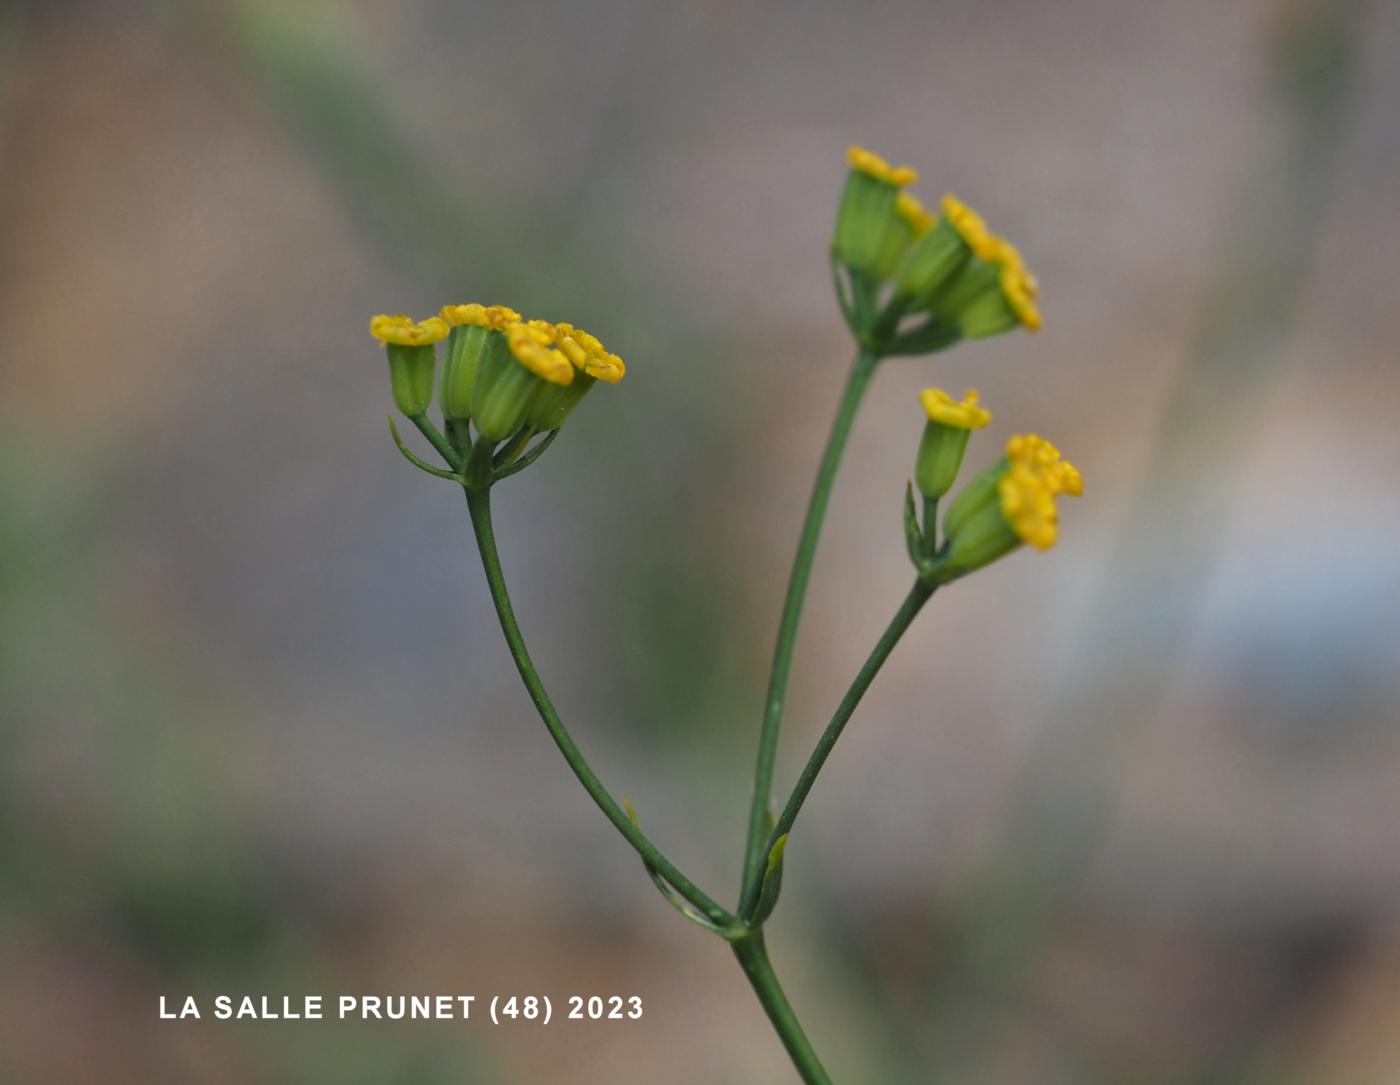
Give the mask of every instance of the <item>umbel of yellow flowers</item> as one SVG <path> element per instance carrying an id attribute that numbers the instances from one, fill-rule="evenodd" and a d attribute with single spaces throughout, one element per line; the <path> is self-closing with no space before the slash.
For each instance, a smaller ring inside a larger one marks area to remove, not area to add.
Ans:
<path id="1" fill-rule="evenodd" d="M 961 402 L 938 388 L 926 388 L 919 397 L 927 419 L 915 463 L 915 483 L 926 501 L 923 527 L 918 526 L 911 489 L 906 499 L 905 523 L 910 555 L 925 583 L 939 585 L 968 574 L 1027 544 L 1044 551 L 1056 542 L 1058 519 L 1055 498 L 1062 494 L 1077 496 L 1084 492 L 1081 474 L 1052 444 L 1037 435 L 1015 435 L 1007 442 L 1005 454 L 962 489 L 948 508 L 943 524 L 944 542 L 935 547 L 937 502 L 951 489 L 958 474 L 972 431 L 985 427 L 992 419 L 975 390 L 967 390 Z"/>
<path id="2" fill-rule="evenodd" d="M 460 448 L 473 427 L 478 437 L 497 443 L 558 429 L 590 388 L 599 380 L 616 384 L 625 374 L 625 364 L 593 335 L 570 324 L 525 319 L 511 307 L 470 303 L 444 306 L 439 315 L 416 322 L 407 317 L 380 315 L 371 319 L 370 334 L 385 343 L 396 407 L 410 418 L 421 419 L 431 403 L 438 341 L 447 340 L 439 401 L 450 435 Z"/>
<path id="3" fill-rule="evenodd" d="M 849 171 L 841 199 L 831 247 L 833 259 L 849 278 L 851 300 L 842 304 L 854 332 L 865 341 L 873 339 L 889 353 L 912 353 L 943 348 L 960 338 L 981 338 L 1020 327 L 1037 331 L 1043 322 L 1037 305 L 1038 285 L 1015 246 L 989 229 L 982 217 L 950 193 L 942 198 L 935 216 L 906 188 L 917 180 L 917 171 L 908 166 L 892 166 L 873 152 L 854 146 L 848 150 Z M 911 334 L 899 332 L 901 319 L 922 316 L 926 323 Z"/>
<path id="4" fill-rule="evenodd" d="M 1041 551 L 1054 547 L 1058 531 L 1058 514 L 1055 498 L 1060 495 L 1079 496 L 1084 492 L 1081 474 L 1050 442 L 1032 433 L 1010 437 L 1003 456 L 971 481 L 951 502 L 942 525 L 947 542 L 937 561 L 939 582 L 955 579 L 995 561 L 1026 543 Z"/>

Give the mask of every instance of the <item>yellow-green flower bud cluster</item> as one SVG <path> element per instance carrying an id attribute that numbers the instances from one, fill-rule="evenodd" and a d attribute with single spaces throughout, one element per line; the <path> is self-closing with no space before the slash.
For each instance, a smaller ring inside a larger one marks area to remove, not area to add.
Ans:
<path id="1" fill-rule="evenodd" d="M 1005 454 L 970 482 L 955 498 L 944 516 L 943 529 L 946 540 L 932 572 L 939 583 L 965 576 L 1026 544 L 1043 551 L 1055 546 L 1058 536 L 1058 513 L 1055 498 L 1061 495 L 1079 496 L 1084 492 L 1081 473 L 1047 440 L 1032 434 L 1013 436 L 1007 443 Z"/>
<path id="2" fill-rule="evenodd" d="M 884 353 L 921 353 L 945 347 L 960 338 L 981 338 L 1019 327 L 1037 331 L 1043 321 L 1036 303 L 1038 285 L 1015 246 L 989 230 L 980 215 L 950 193 L 940 200 L 938 216 L 928 211 L 906 187 L 917 180 L 917 172 L 910 166 L 891 167 L 883 158 L 857 146 L 848 150 L 849 171 L 839 206 L 831 249 L 833 260 L 849 279 L 849 293 L 837 274 L 844 310 L 858 338 Z M 917 329 L 900 328 L 907 317 L 925 318 Z"/>
<path id="3" fill-rule="evenodd" d="M 522 444 L 534 434 L 558 429 L 589 389 L 599 380 L 615 383 L 625 375 L 625 364 L 593 335 L 570 324 L 523 319 L 520 313 L 506 306 L 472 303 L 444 306 L 440 314 L 417 323 L 406 317 L 378 316 L 371 321 L 371 334 L 387 344 L 395 405 L 410 418 L 421 418 L 431 403 L 436 362 L 435 343 L 448 340 L 440 387 L 440 407 L 454 441 L 465 446 L 471 430 L 491 445 L 518 438 Z"/>

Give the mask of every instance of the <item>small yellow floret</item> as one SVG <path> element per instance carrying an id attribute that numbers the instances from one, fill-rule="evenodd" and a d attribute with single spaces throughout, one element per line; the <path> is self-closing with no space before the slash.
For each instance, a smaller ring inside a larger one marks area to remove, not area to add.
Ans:
<path id="1" fill-rule="evenodd" d="M 940 200 L 940 210 L 948 222 L 979 259 L 991 260 L 998 251 L 999 239 L 991 233 L 982 217 L 950 192 Z"/>
<path id="2" fill-rule="evenodd" d="M 394 315 L 380 314 L 372 318 L 370 325 L 370 335 L 387 344 L 406 346 L 430 345 L 439 342 L 447 336 L 450 330 L 446 321 L 436 316 L 417 322 L 405 315 Z"/>
<path id="3" fill-rule="evenodd" d="M 552 346 L 557 336 L 554 326 L 542 321 L 532 321 L 528 323 L 514 322 L 506 326 L 507 343 L 514 357 L 531 372 L 549 382 L 561 385 L 568 385 L 573 382 L 575 369 L 564 354 Z"/>
<path id="4" fill-rule="evenodd" d="M 978 259 L 998 265 L 999 284 L 1004 297 L 1020 323 L 1029 330 L 1037 331 L 1044 321 L 1034 301 L 1040 292 L 1038 282 L 1028 269 L 1018 249 L 1011 243 L 990 231 L 981 216 L 949 193 L 943 197 L 940 206 L 943 214 Z"/>
<path id="5" fill-rule="evenodd" d="M 622 359 L 616 354 L 608 353 L 590 358 L 586 368 L 586 372 L 597 379 L 610 383 L 617 383 L 625 377 L 626 367 Z"/>
<path id="6" fill-rule="evenodd" d="M 1047 440 L 1034 434 L 1016 435 L 1009 439 L 1006 449 L 1006 455 L 1013 465 L 1023 467 L 1040 476 L 1053 494 L 1083 495 L 1083 476 L 1070 462 L 1063 459 L 1058 448 Z"/>
<path id="7" fill-rule="evenodd" d="M 918 198 L 906 190 L 901 190 L 896 199 L 895 210 L 911 227 L 916 237 L 921 236 L 929 230 L 935 221 L 935 216 L 926 209 Z"/>
<path id="8" fill-rule="evenodd" d="M 584 330 L 561 322 L 557 327 L 559 346 L 576 368 L 593 377 L 612 383 L 620 381 L 625 374 L 625 365 L 620 357 L 607 351 L 596 337 Z"/>
<path id="9" fill-rule="evenodd" d="M 847 159 L 851 168 L 864 173 L 878 180 L 900 187 L 915 183 L 918 178 L 917 170 L 910 166 L 900 166 L 892 167 L 882 156 L 853 144 L 847 151 Z"/>
<path id="10" fill-rule="evenodd" d="M 1042 551 L 1052 548 L 1057 540 L 1057 512 L 1052 491 L 1044 478 L 1025 464 L 1013 462 L 1011 469 L 997 482 L 1002 514 L 1011 528 L 1022 541 Z"/>
<path id="11" fill-rule="evenodd" d="M 443 306 L 440 315 L 450 326 L 469 325 L 499 331 L 503 330 L 508 324 L 521 321 L 521 314 L 506 306 L 496 305 L 485 306 L 479 303 L 464 304 Z"/>
<path id="12" fill-rule="evenodd" d="M 999 283 L 1005 299 L 1022 325 L 1031 331 L 1039 330 L 1043 321 L 1035 302 L 1039 292 L 1038 282 L 1026 266 L 1020 253 L 1015 246 L 1001 238 L 995 238 L 995 247 L 988 258 L 1000 264 Z"/>
<path id="13" fill-rule="evenodd" d="M 985 427 L 991 420 L 991 414 L 979 405 L 979 393 L 974 389 L 967 390 L 961 403 L 942 390 L 935 388 L 926 388 L 920 394 L 920 400 L 930 420 L 946 426 L 971 430 Z"/>

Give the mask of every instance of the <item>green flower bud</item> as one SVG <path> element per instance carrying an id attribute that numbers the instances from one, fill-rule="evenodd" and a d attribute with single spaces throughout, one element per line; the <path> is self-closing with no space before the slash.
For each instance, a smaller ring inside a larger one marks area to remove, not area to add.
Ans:
<path id="1" fill-rule="evenodd" d="M 1008 460 L 1004 457 L 980 473 L 958 493 L 947 509 L 943 523 L 943 535 L 947 540 L 959 534 L 966 523 L 996 501 L 996 485 L 1009 466 Z"/>
<path id="2" fill-rule="evenodd" d="M 572 383 L 566 386 L 552 385 L 540 390 L 531 403 L 524 423 L 534 432 L 541 433 L 559 428 L 593 385 L 597 382 L 596 378 L 584 372 L 577 372 Z"/>
<path id="3" fill-rule="evenodd" d="M 625 374 L 626 368 L 621 358 L 609 352 L 595 336 L 571 324 L 562 322 L 554 326 L 555 337 L 553 344 L 575 369 L 574 380 L 566 385 L 553 384 L 541 389 L 527 412 L 526 425 L 534 432 L 546 432 L 558 429 L 590 389 L 600 380 L 616 384 Z"/>
<path id="4" fill-rule="evenodd" d="M 403 346 L 389 343 L 387 350 L 392 392 L 396 407 L 407 416 L 414 417 L 424 414 L 432 402 L 435 373 L 435 349 L 432 345 L 420 346 Z"/>
<path id="5" fill-rule="evenodd" d="M 847 178 L 838 210 L 832 245 L 836 259 L 854 272 L 861 273 L 878 282 L 890 277 L 915 237 L 920 223 L 926 215 L 913 197 L 903 191 L 904 186 L 918 179 L 916 171 L 909 166 L 891 167 L 882 157 L 853 146 L 847 153 L 851 168 Z"/>
<path id="6" fill-rule="evenodd" d="M 920 399 L 928 418 L 916 458 L 915 481 L 921 493 L 928 499 L 937 500 L 950 490 L 960 469 L 971 431 L 986 426 L 991 418 L 991 414 L 978 405 L 979 398 L 976 390 L 968 390 L 963 401 L 959 402 L 940 389 L 930 388 L 921 392 Z"/>
<path id="7" fill-rule="evenodd" d="M 508 325 L 506 336 L 508 350 L 501 354 L 486 352 L 481 356 L 473 381 L 471 401 L 471 418 L 479 434 L 494 442 L 505 441 L 521 428 L 534 398 L 548 387 L 569 386 L 575 378 L 575 369 L 564 354 L 553 348 L 559 336 L 556 327 L 541 320 L 527 323 L 516 322 Z"/>
<path id="8" fill-rule="evenodd" d="M 941 200 L 942 217 L 909 254 L 899 272 L 899 291 L 912 299 L 917 309 L 929 312 L 939 323 L 956 327 L 963 338 L 987 337 L 1021 325 L 1034 332 L 1042 322 L 1035 300 L 1039 288 L 1015 246 L 990 232 L 981 217 L 951 194 Z"/>
<path id="9" fill-rule="evenodd" d="M 447 346 L 447 354 L 441 381 L 441 409 L 449 425 L 466 421 L 471 416 L 472 392 L 477 373 L 485 356 L 498 355 L 497 362 L 503 362 L 508 354 L 504 330 L 509 324 L 520 321 L 520 314 L 506 306 L 471 304 L 443 306 L 441 318 L 452 327 Z"/>
<path id="10" fill-rule="evenodd" d="M 981 475 L 956 498 L 945 519 L 944 529 L 947 545 L 937 564 L 937 577 L 945 583 L 988 565 L 1016 549 L 1024 542 L 1003 510 L 1000 487 L 1011 475 L 1012 468 L 1004 460 Z M 959 508 L 959 502 L 965 495 L 970 499 Z"/>
<path id="11" fill-rule="evenodd" d="M 945 217 L 938 220 L 917 242 L 907 254 L 898 272 L 896 285 L 899 292 L 911 298 L 916 307 L 923 305 L 935 290 L 947 282 L 963 268 L 972 256 L 972 252 L 961 235 Z"/>
<path id="12" fill-rule="evenodd" d="M 1027 543 L 1039 550 L 1048 550 L 1057 542 L 1058 516 L 1055 497 L 1061 494 L 1077 496 L 1083 492 L 1082 477 L 1051 443 L 1034 435 L 1016 435 L 1007 444 L 1007 454 L 973 480 L 953 501 L 944 519 L 944 532 L 948 542 L 933 571 L 939 582 L 945 583 L 979 569 Z"/>
<path id="13" fill-rule="evenodd" d="M 396 407 L 409 418 L 421 417 L 432 402 L 436 355 L 435 344 L 447 336 L 449 327 L 440 317 L 431 317 L 418 323 L 406 316 L 394 316 L 381 314 L 371 319 L 371 335 L 385 343 L 391 381 L 391 389 Z"/>

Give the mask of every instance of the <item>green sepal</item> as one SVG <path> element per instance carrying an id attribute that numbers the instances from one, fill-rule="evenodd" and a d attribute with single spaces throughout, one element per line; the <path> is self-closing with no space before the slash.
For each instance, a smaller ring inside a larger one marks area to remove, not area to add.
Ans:
<path id="1" fill-rule="evenodd" d="M 775 841 L 770 851 L 757 905 L 750 923 L 752 927 L 761 926 L 772 913 L 777 903 L 781 889 L 784 854 L 789 835 L 785 833 Z"/>

